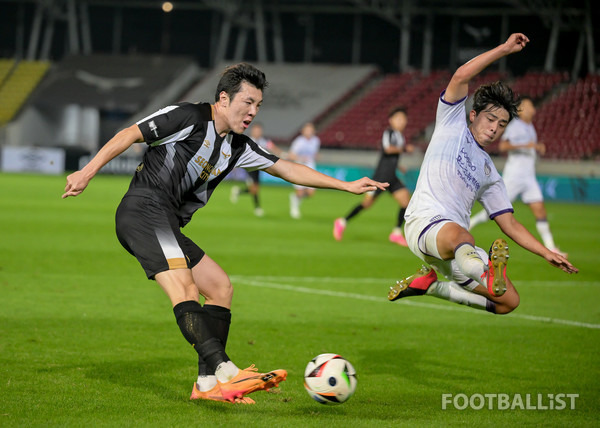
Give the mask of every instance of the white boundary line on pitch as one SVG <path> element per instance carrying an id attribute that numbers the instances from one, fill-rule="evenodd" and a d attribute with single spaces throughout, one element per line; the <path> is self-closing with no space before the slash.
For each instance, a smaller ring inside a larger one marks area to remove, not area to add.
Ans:
<path id="1" fill-rule="evenodd" d="M 269 281 L 281 281 L 304 282 L 315 282 L 317 281 L 325 283 L 350 282 L 368 282 L 388 284 L 393 285 L 400 277 L 394 279 L 388 278 L 371 278 L 343 277 L 306 277 L 284 276 L 265 276 L 259 275 L 255 276 L 235 275 L 231 275 L 231 278 L 243 280 L 250 278 L 254 280 Z M 600 281 L 584 281 L 562 280 L 517 280 L 517 286 L 529 285 L 540 286 L 544 285 L 555 286 L 600 286 Z"/>
<path id="2" fill-rule="evenodd" d="M 354 299 L 365 301 L 382 302 L 388 302 L 387 298 L 355 293 L 343 292 L 333 290 L 317 289 L 287 284 L 266 282 L 259 276 L 255 277 L 251 276 L 232 276 L 232 279 L 237 282 L 256 287 L 267 288 L 290 291 L 308 294 L 321 295 Z M 565 325 L 591 329 L 600 329 L 600 324 L 595 324 L 555 318 L 515 313 L 508 315 L 511 317 L 541 322 Z M 461 306 L 449 306 L 410 300 L 400 300 L 395 303 L 438 310 L 467 312 L 473 314 L 487 314 L 487 312 L 478 311 Z M 278 277 L 271 277 L 270 278 L 275 279 Z M 357 277 L 352 280 L 356 281 Z"/>

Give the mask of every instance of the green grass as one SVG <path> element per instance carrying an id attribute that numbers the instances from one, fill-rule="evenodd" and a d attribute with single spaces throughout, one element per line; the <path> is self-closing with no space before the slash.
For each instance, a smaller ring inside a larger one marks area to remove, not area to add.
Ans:
<path id="1" fill-rule="evenodd" d="M 229 183 L 223 184 L 184 231 L 229 273 L 236 288 L 228 353 L 240 367 L 255 363 L 262 370 L 285 368 L 290 374 L 277 393 L 255 393 L 256 406 L 241 406 L 188 400 L 196 369 L 195 354 L 179 332 L 167 298 L 154 282 L 146 280 L 138 262 L 121 248 L 114 233 L 114 211 L 130 180 L 126 177 L 98 176 L 80 197 L 60 200 L 65 178 L 0 174 L 0 426 L 296 426 L 300 427 L 427 426 L 598 426 L 600 402 L 600 323 L 597 242 L 600 232 L 598 206 L 547 203 L 554 238 L 581 272 L 570 277 L 513 244 L 509 273 L 521 295 L 521 305 L 513 314 L 499 317 L 424 296 L 393 304 L 384 298 L 394 280 L 412 273 L 421 263 L 411 252 L 386 241 L 398 211 L 392 199 L 385 197 L 350 223 L 343 243 L 335 242 L 331 236 L 332 219 L 346 213 L 361 197 L 322 189 L 303 204 L 303 220 L 297 221 L 288 218 L 288 187 L 265 187 L 261 195 L 266 217 L 254 218 L 249 198 L 242 197 L 237 205 L 229 204 Z M 309 359 L 322 352 L 339 352 L 353 363 L 359 375 L 356 394 L 345 405 L 330 407 L 312 401 L 302 387 L 302 373 Z M 442 394 L 475 394 L 578 394 L 575 410 L 442 409 Z M 501 233 L 489 222 L 476 229 L 476 240 L 484 248 Z M 518 219 L 535 232 L 532 215 L 523 205 L 516 205 Z"/>

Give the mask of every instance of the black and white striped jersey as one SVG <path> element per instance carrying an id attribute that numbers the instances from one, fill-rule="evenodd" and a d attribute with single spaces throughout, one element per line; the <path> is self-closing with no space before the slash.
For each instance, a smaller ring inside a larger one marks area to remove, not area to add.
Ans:
<path id="1" fill-rule="evenodd" d="M 215 130 L 212 106 L 207 104 L 178 103 L 164 108 L 137 122 L 145 141 L 149 146 L 131 181 L 128 194 L 144 195 L 150 192 L 171 204 L 180 220 L 181 228 L 189 222 L 194 212 L 206 204 L 215 188 L 234 167 L 241 167 L 249 170 L 264 169 L 273 165 L 279 158 L 261 148 L 248 137 L 231 132 L 224 137 L 219 136 Z"/>
<path id="2" fill-rule="evenodd" d="M 383 133 L 381 143 L 381 148 L 382 150 L 376 170 L 375 175 L 379 177 L 384 177 L 390 175 L 394 175 L 401 155 L 398 153 L 389 154 L 384 151 L 390 147 L 394 147 L 401 148 L 405 146 L 405 140 L 403 134 L 388 127 Z"/>

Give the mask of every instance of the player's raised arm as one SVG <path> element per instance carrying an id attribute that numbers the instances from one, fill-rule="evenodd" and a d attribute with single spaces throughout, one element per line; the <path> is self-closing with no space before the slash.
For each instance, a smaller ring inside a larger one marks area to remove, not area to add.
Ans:
<path id="1" fill-rule="evenodd" d="M 515 33 L 510 36 L 506 42 L 472 59 L 457 69 L 450 81 L 446 89 L 444 96 L 444 100 L 451 103 L 461 100 L 468 95 L 468 85 L 471 79 L 476 76 L 488 66 L 497 60 L 505 56 L 521 51 L 529 41 L 526 35 L 519 33 Z"/>
<path id="2" fill-rule="evenodd" d="M 342 181 L 319 172 L 304 165 L 280 159 L 275 164 L 264 170 L 268 173 L 292 183 L 309 187 L 334 189 L 341 190 L 356 194 L 360 194 L 378 189 L 385 190 L 389 184 L 377 182 L 366 177 L 350 182 Z"/>
<path id="3" fill-rule="evenodd" d="M 114 158 L 123 152 L 134 143 L 143 141 L 142 133 L 137 125 L 133 125 L 120 131 L 103 146 L 87 165 L 80 170 L 68 175 L 66 181 L 65 192 L 62 196 L 63 199 L 69 196 L 76 196 L 82 193 L 87 186 L 89 182 L 101 168 Z"/>

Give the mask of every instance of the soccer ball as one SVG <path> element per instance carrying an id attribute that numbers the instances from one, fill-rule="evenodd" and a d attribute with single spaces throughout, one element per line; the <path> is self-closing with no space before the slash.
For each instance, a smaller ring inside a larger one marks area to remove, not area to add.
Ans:
<path id="1" fill-rule="evenodd" d="M 357 385 L 356 372 L 351 363 L 339 355 L 331 353 L 325 353 L 317 356 L 310 361 L 305 369 L 304 380 L 304 385 L 309 395 L 316 401 L 322 404 L 340 404 L 348 400 L 354 393 Z"/>

